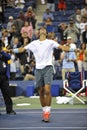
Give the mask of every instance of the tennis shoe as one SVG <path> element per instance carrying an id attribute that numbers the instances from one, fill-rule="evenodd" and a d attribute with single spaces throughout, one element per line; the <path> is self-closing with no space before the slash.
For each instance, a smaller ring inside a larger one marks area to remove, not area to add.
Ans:
<path id="1" fill-rule="evenodd" d="M 42 116 L 43 117 L 42 121 L 47 122 L 49 122 L 50 116 L 50 112 L 44 112 Z"/>

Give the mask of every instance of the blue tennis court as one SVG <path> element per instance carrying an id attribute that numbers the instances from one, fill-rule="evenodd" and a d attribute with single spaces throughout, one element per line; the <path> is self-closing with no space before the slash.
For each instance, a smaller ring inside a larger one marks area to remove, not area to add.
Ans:
<path id="1" fill-rule="evenodd" d="M 2 114 L 0 117 L 0 130 L 87 130 L 87 109 L 52 109 L 51 114 L 51 118 L 49 123 L 42 122 L 41 119 L 42 110 L 40 109 L 28 109 L 23 110 L 16 110 L 17 114 L 18 115 L 6 115 L 5 111 L 3 109 Z"/>

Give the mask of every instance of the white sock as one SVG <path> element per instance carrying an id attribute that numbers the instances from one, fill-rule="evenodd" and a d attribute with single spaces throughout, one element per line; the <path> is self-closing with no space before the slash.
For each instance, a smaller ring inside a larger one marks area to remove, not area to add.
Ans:
<path id="1" fill-rule="evenodd" d="M 51 110 L 51 106 L 46 106 L 46 111 L 44 112 L 50 112 Z"/>
<path id="2" fill-rule="evenodd" d="M 46 110 L 46 106 L 44 107 L 42 107 L 43 112 L 47 111 Z"/>

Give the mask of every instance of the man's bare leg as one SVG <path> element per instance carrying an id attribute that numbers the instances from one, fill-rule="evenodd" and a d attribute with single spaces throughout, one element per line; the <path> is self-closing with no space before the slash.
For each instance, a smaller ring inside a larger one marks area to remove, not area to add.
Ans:
<path id="1" fill-rule="evenodd" d="M 43 112 L 44 116 L 43 114 L 44 121 L 48 122 L 49 120 L 50 113 L 51 109 L 51 101 L 52 97 L 51 99 L 50 85 L 45 85 L 45 86 L 40 88 L 39 91 L 40 100 L 43 110 Z"/>

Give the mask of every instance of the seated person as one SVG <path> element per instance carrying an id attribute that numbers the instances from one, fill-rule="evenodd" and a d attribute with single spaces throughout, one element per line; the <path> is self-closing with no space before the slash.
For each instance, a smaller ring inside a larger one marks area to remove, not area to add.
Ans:
<path id="1" fill-rule="evenodd" d="M 24 80 L 34 80 L 35 78 L 35 73 L 34 75 L 35 69 L 35 62 L 36 61 L 32 60 L 28 63 L 30 64 L 26 64 L 25 69 L 25 73 Z"/>
<path id="2" fill-rule="evenodd" d="M 34 29 L 35 29 L 36 23 L 37 21 L 36 16 L 32 8 L 32 6 L 29 6 L 26 12 L 25 11 L 25 16 L 26 20 L 32 24 L 33 28 Z"/>
<path id="3" fill-rule="evenodd" d="M 54 30 L 51 18 L 49 17 L 48 17 L 45 22 L 45 26 L 48 33 L 53 32 L 54 32 Z"/>
<path id="4" fill-rule="evenodd" d="M 81 16 L 84 17 L 84 16 L 87 17 L 87 4 L 85 4 L 85 5 L 81 10 Z"/>
<path id="5" fill-rule="evenodd" d="M 73 51 L 69 51 L 67 52 L 63 51 L 60 56 L 60 57 L 62 64 L 62 80 L 65 80 L 66 76 L 65 78 L 65 73 L 68 72 L 75 72 L 75 64 L 77 61 L 76 53 Z M 67 43 L 63 46 L 71 46 L 71 47 L 73 50 L 76 49 L 76 45 L 73 43 L 72 42 L 72 38 L 71 37 L 67 37 Z"/>
<path id="6" fill-rule="evenodd" d="M 58 5 L 58 9 L 59 11 L 63 10 L 65 15 L 66 5 L 66 4 L 65 0 L 59 0 Z"/>
<path id="7" fill-rule="evenodd" d="M 32 6 L 29 6 L 26 12 L 25 13 L 25 17 L 27 18 L 29 14 L 27 13 L 29 12 L 33 12 L 31 14 L 34 19 L 36 16 L 32 8 Z"/>
<path id="8" fill-rule="evenodd" d="M 54 17 L 52 11 L 51 13 L 49 9 L 46 9 L 46 10 L 43 15 L 43 22 L 47 20 L 47 18 L 51 18 L 51 20 L 54 20 Z"/>

